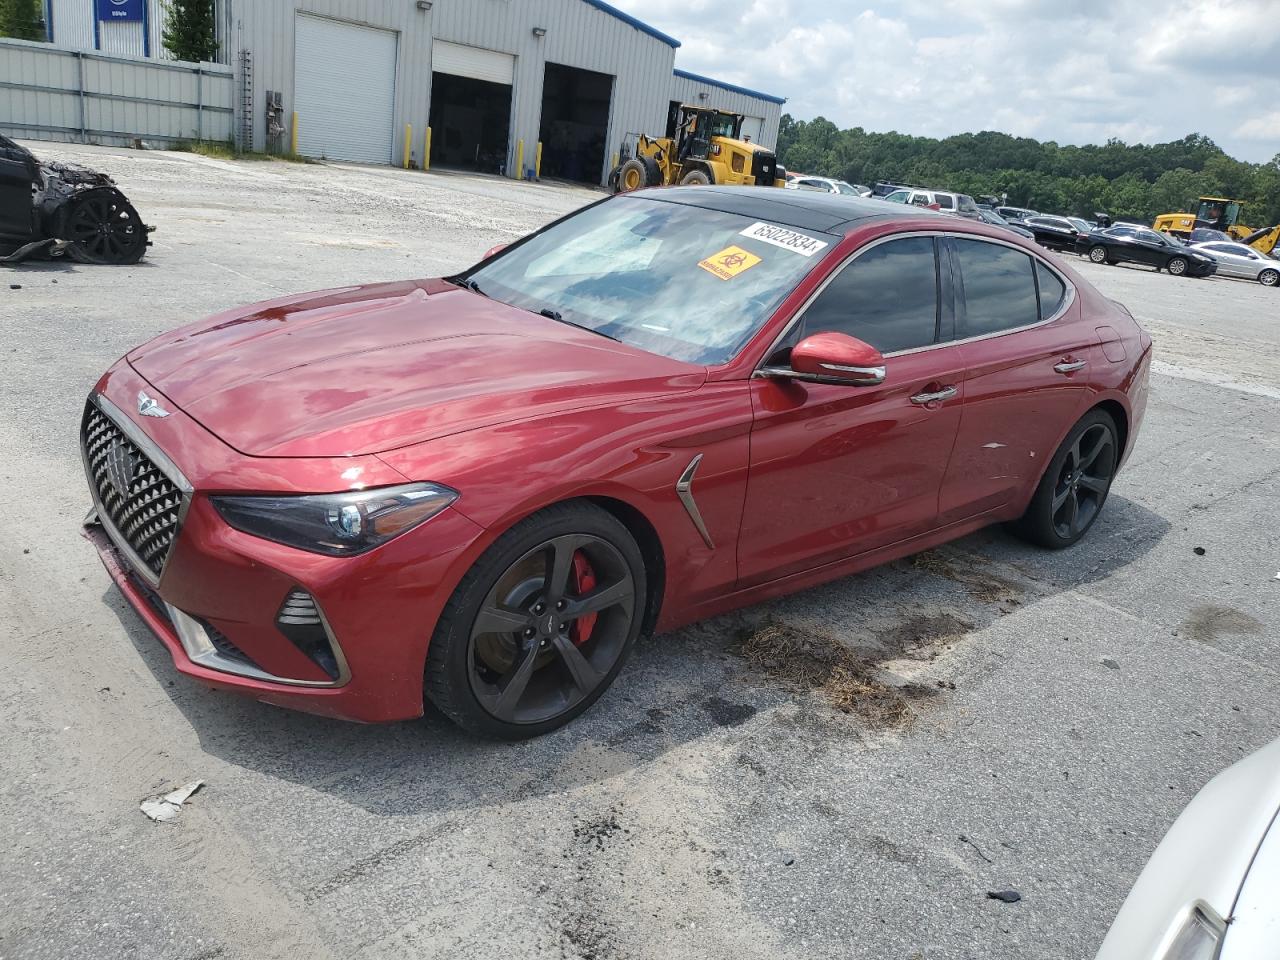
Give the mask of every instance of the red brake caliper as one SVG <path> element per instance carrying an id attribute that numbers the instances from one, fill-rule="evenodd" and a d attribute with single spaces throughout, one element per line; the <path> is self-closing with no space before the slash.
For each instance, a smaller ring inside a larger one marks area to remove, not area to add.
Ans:
<path id="1" fill-rule="evenodd" d="M 596 586 L 597 580 L 589 561 L 582 551 L 576 551 L 573 558 L 573 573 L 574 587 L 578 596 L 583 596 Z M 574 644 L 580 646 L 588 639 L 595 624 L 598 614 L 591 613 L 578 618 L 570 628 L 570 638 Z"/>

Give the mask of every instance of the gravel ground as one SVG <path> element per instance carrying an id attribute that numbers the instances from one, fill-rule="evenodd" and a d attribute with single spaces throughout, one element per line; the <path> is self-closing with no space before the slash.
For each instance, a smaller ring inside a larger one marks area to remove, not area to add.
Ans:
<path id="1" fill-rule="evenodd" d="M 558 957 L 591 960 L 822 958 L 1036 960 L 1091 957 L 1133 879 L 1179 810 L 1213 773 L 1278 735 L 1280 587 L 1274 534 L 1258 522 L 1280 495 L 1278 292 L 1227 280 L 1197 281 L 1081 263 L 1080 270 L 1150 324 L 1163 361 L 1142 438 L 1098 525 L 1076 549 L 1048 555 L 992 529 L 931 553 L 645 642 L 608 696 L 571 727 L 532 743 L 501 745 L 470 740 L 433 713 L 417 722 L 370 728 L 322 720 L 209 691 L 175 674 L 167 655 L 122 601 L 77 529 L 87 505 L 74 437 L 84 395 L 103 368 L 137 341 L 215 309 L 292 290 L 445 272 L 597 196 L 593 191 L 377 168 L 226 162 L 180 155 L 36 144 L 37 151 L 94 164 L 114 174 L 157 230 L 153 253 L 135 269 L 36 264 L 0 274 L 0 474 L 11 494 L 0 505 L 0 652 L 9 668 L 0 749 L 0 958 L 200 958 Z M 820 673 L 789 679 L 751 653 L 759 629 L 838 638 L 898 700 L 834 709 Z M 195 778 L 207 781 L 172 825 L 154 825 L 137 810 L 141 798 Z M 1004 888 L 1023 894 L 1015 905 L 986 898 Z"/>

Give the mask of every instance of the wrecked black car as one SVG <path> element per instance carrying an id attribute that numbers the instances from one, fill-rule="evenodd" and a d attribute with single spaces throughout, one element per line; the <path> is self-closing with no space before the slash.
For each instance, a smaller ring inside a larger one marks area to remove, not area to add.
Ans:
<path id="1" fill-rule="evenodd" d="M 64 255 L 85 264 L 137 264 L 150 244 L 148 234 L 154 229 L 143 224 L 139 214 L 109 176 L 77 165 L 38 161 L 30 151 L 0 135 L 0 263 L 11 263 L 31 257 L 56 257 Z"/>

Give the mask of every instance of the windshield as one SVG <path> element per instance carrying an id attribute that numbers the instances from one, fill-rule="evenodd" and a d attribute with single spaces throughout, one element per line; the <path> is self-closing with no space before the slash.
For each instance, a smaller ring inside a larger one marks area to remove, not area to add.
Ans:
<path id="1" fill-rule="evenodd" d="M 851 185 L 843 181 L 837 181 L 836 186 L 839 193 L 847 195 L 860 195 L 860 192 Z"/>
<path id="2" fill-rule="evenodd" d="M 982 220 L 987 223 L 997 225 L 1010 225 L 1006 219 L 993 211 L 980 209 L 978 212 Z"/>
<path id="3" fill-rule="evenodd" d="M 494 299 L 588 329 L 654 353 L 691 363 L 718 364 L 732 359 L 836 239 L 828 235 L 784 227 L 743 216 L 650 198 L 620 196 L 596 205 L 540 233 L 467 274 L 463 278 Z"/>
<path id="4" fill-rule="evenodd" d="M 1172 238 L 1167 234 L 1157 231 L 1150 231 L 1165 245 L 1181 249 L 1184 245 L 1178 240 Z M 1144 237 L 1146 240 L 1151 238 Z"/>
<path id="5" fill-rule="evenodd" d="M 737 116 L 715 113 L 706 115 L 704 135 L 714 137 L 737 138 Z"/>

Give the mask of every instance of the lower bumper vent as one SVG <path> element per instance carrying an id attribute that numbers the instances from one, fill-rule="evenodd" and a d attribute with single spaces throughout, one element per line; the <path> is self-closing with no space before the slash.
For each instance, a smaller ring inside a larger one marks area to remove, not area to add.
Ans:
<path id="1" fill-rule="evenodd" d="M 342 677 L 344 665 L 340 661 L 319 608 L 314 598 L 306 591 L 295 587 L 286 597 L 276 617 L 276 628 L 334 681 Z"/>

